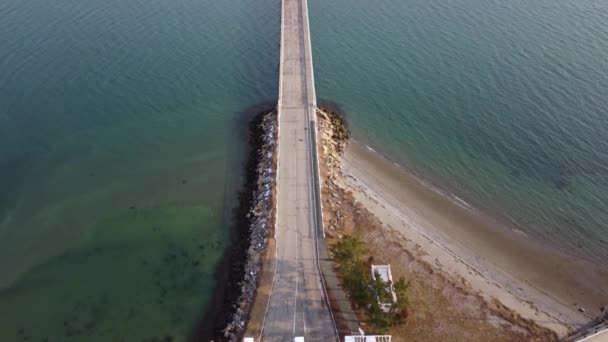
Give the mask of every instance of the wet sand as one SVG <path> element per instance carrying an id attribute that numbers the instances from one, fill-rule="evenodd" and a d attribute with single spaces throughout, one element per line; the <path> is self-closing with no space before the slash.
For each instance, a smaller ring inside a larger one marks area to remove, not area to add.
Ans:
<path id="1" fill-rule="evenodd" d="M 343 186 L 354 193 L 355 199 L 380 219 L 384 225 L 401 233 L 409 245 L 419 251 L 423 260 L 456 277 L 462 277 L 467 284 L 490 302 L 496 299 L 525 318 L 530 319 L 562 335 L 601 313 L 599 307 L 608 304 L 608 271 L 604 268 L 562 253 L 528 237 L 522 232 L 477 211 L 455 198 L 450 198 L 435 191 L 399 166 L 355 141 L 351 141 L 342 160 Z"/>

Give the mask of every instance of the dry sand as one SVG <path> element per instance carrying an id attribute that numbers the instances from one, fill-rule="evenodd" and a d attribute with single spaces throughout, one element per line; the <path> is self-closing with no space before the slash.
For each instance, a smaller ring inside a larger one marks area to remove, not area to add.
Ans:
<path id="1" fill-rule="evenodd" d="M 477 294 L 486 303 L 482 305 L 503 317 L 511 315 L 510 321 L 518 319 L 525 323 L 530 320 L 557 333 L 561 336 L 600 313 L 599 307 L 608 303 L 608 272 L 588 263 L 560 253 L 537 242 L 517 231 L 435 191 L 418 180 L 404 169 L 362 145 L 351 141 L 341 161 L 341 172 L 343 176 L 336 179 L 337 186 L 351 192 L 354 200 L 378 218 L 384 230 L 378 237 L 379 241 L 395 243 L 389 247 L 400 249 L 404 255 L 429 265 L 432 269 L 451 278 L 454 284 L 462 284 L 469 292 Z M 374 239 L 373 235 L 363 235 L 367 238 Z"/>

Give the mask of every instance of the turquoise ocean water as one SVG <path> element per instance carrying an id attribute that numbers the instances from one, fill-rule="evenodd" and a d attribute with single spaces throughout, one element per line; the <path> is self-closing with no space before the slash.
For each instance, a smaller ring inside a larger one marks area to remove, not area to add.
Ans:
<path id="1" fill-rule="evenodd" d="M 317 95 L 341 104 L 348 116 L 356 137 L 414 172 L 471 204 L 517 223 L 522 231 L 596 262 L 608 264 L 608 3 L 600 1 L 542 0 L 538 1 L 498 0 L 389 0 L 378 2 L 355 0 L 313 1 L 309 3 Z"/>
<path id="2" fill-rule="evenodd" d="M 227 217 L 239 184 L 244 141 L 241 115 L 247 107 L 277 98 L 279 10 L 275 1 L 248 0 L 232 2 L 180 0 L 32 1 L 5 0 L 0 2 L 0 341 L 68 341 L 138 341 L 169 337 L 182 341 L 201 315 L 212 295 L 214 268 L 227 242 Z"/>
<path id="3" fill-rule="evenodd" d="M 4 0 L 0 2 L 0 341 L 41 340 L 134 341 L 171 336 L 181 340 L 207 306 L 213 286 L 213 270 L 226 244 L 226 217 L 238 184 L 244 140 L 238 128 L 244 109 L 263 101 L 275 101 L 277 90 L 280 1 L 137 0 L 81 1 Z M 375 2 L 357 0 L 309 1 L 317 95 L 343 106 L 357 138 L 470 203 L 518 223 L 523 231 L 598 262 L 608 262 L 608 5 L 602 1 L 394 0 Z"/>

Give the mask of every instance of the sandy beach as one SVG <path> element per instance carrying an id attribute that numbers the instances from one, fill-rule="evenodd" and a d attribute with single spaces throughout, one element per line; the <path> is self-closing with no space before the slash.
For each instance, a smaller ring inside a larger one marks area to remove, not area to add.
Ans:
<path id="1" fill-rule="evenodd" d="M 529 319 L 561 335 L 600 314 L 600 307 L 608 303 L 608 273 L 591 264 L 560 253 L 534 241 L 521 232 L 483 215 L 463 203 L 449 198 L 433 190 L 402 168 L 365 146 L 351 140 L 341 160 L 342 178 L 339 185 L 352 193 L 356 201 L 380 219 L 385 229 L 392 231 L 394 238 L 401 240 L 405 249 L 434 268 L 463 283 L 490 303 L 498 301 L 525 319 Z"/>

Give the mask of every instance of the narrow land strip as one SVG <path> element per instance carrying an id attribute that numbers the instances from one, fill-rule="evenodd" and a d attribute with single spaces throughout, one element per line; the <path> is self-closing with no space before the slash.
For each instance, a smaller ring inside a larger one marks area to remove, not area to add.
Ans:
<path id="1" fill-rule="evenodd" d="M 352 235 L 364 241 L 369 253 L 365 258 L 371 263 L 390 264 L 393 272 L 393 277 L 405 276 L 412 283 L 407 292 L 408 300 L 408 316 L 405 322 L 389 329 L 395 341 L 556 341 L 555 333 L 520 315 L 497 301 L 480 295 L 464 278 L 444 270 L 443 259 L 434 259 L 438 254 L 427 254 L 425 248 L 434 244 L 420 245 L 414 231 L 400 232 L 397 225 L 409 220 L 400 210 L 384 204 L 382 195 L 376 199 L 377 193 L 349 183 L 359 179 L 343 172 L 345 159 L 351 158 L 352 146 L 345 148 L 337 136 L 341 135 L 325 119 L 319 121 L 320 128 L 324 185 L 323 205 L 325 209 L 326 233 L 329 240 L 339 239 L 346 234 Z M 386 182 L 386 175 L 379 171 L 370 173 L 369 182 Z M 365 323 L 365 310 L 360 310 L 360 320 L 366 333 L 374 332 L 375 328 Z M 373 164 L 377 167 L 378 159 Z"/>
<path id="2" fill-rule="evenodd" d="M 307 341 L 328 341 L 337 340 L 334 322 L 319 269 L 317 243 L 323 233 L 322 226 L 319 227 L 319 189 L 316 177 L 316 151 L 314 110 L 316 106 L 306 0 L 284 0 L 282 4 L 280 82 L 278 114 L 279 134 L 278 140 L 277 191 L 276 252 L 276 265 L 272 288 L 263 320 L 262 337 L 263 341 L 290 341 L 296 336 L 304 336 Z"/>
<path id="3" fill-rule="evenodd" d="M 608 273 L 583 261 L 562 254 L 515 232 L 480 214 L 462 208 L 447 199 L 427 189 L 403 170 L 361 145 L 352 143 L 341 164 L 345 173 L 345 186 L 354 192 L 358 201 L 366 204 L 383 222 L 415 242 L 426 255 L 424 259 L 433 264 L 439 263 L 438 268 L 463 277 L 470 286 L 480 291 L 488 299 L 495 298 L 524 316 L 563 335 L 569 329 L 574 329 L 600 313 L 599 307 L 608 300 L 607 288 L 597 285 L 608 283 Z"/>

